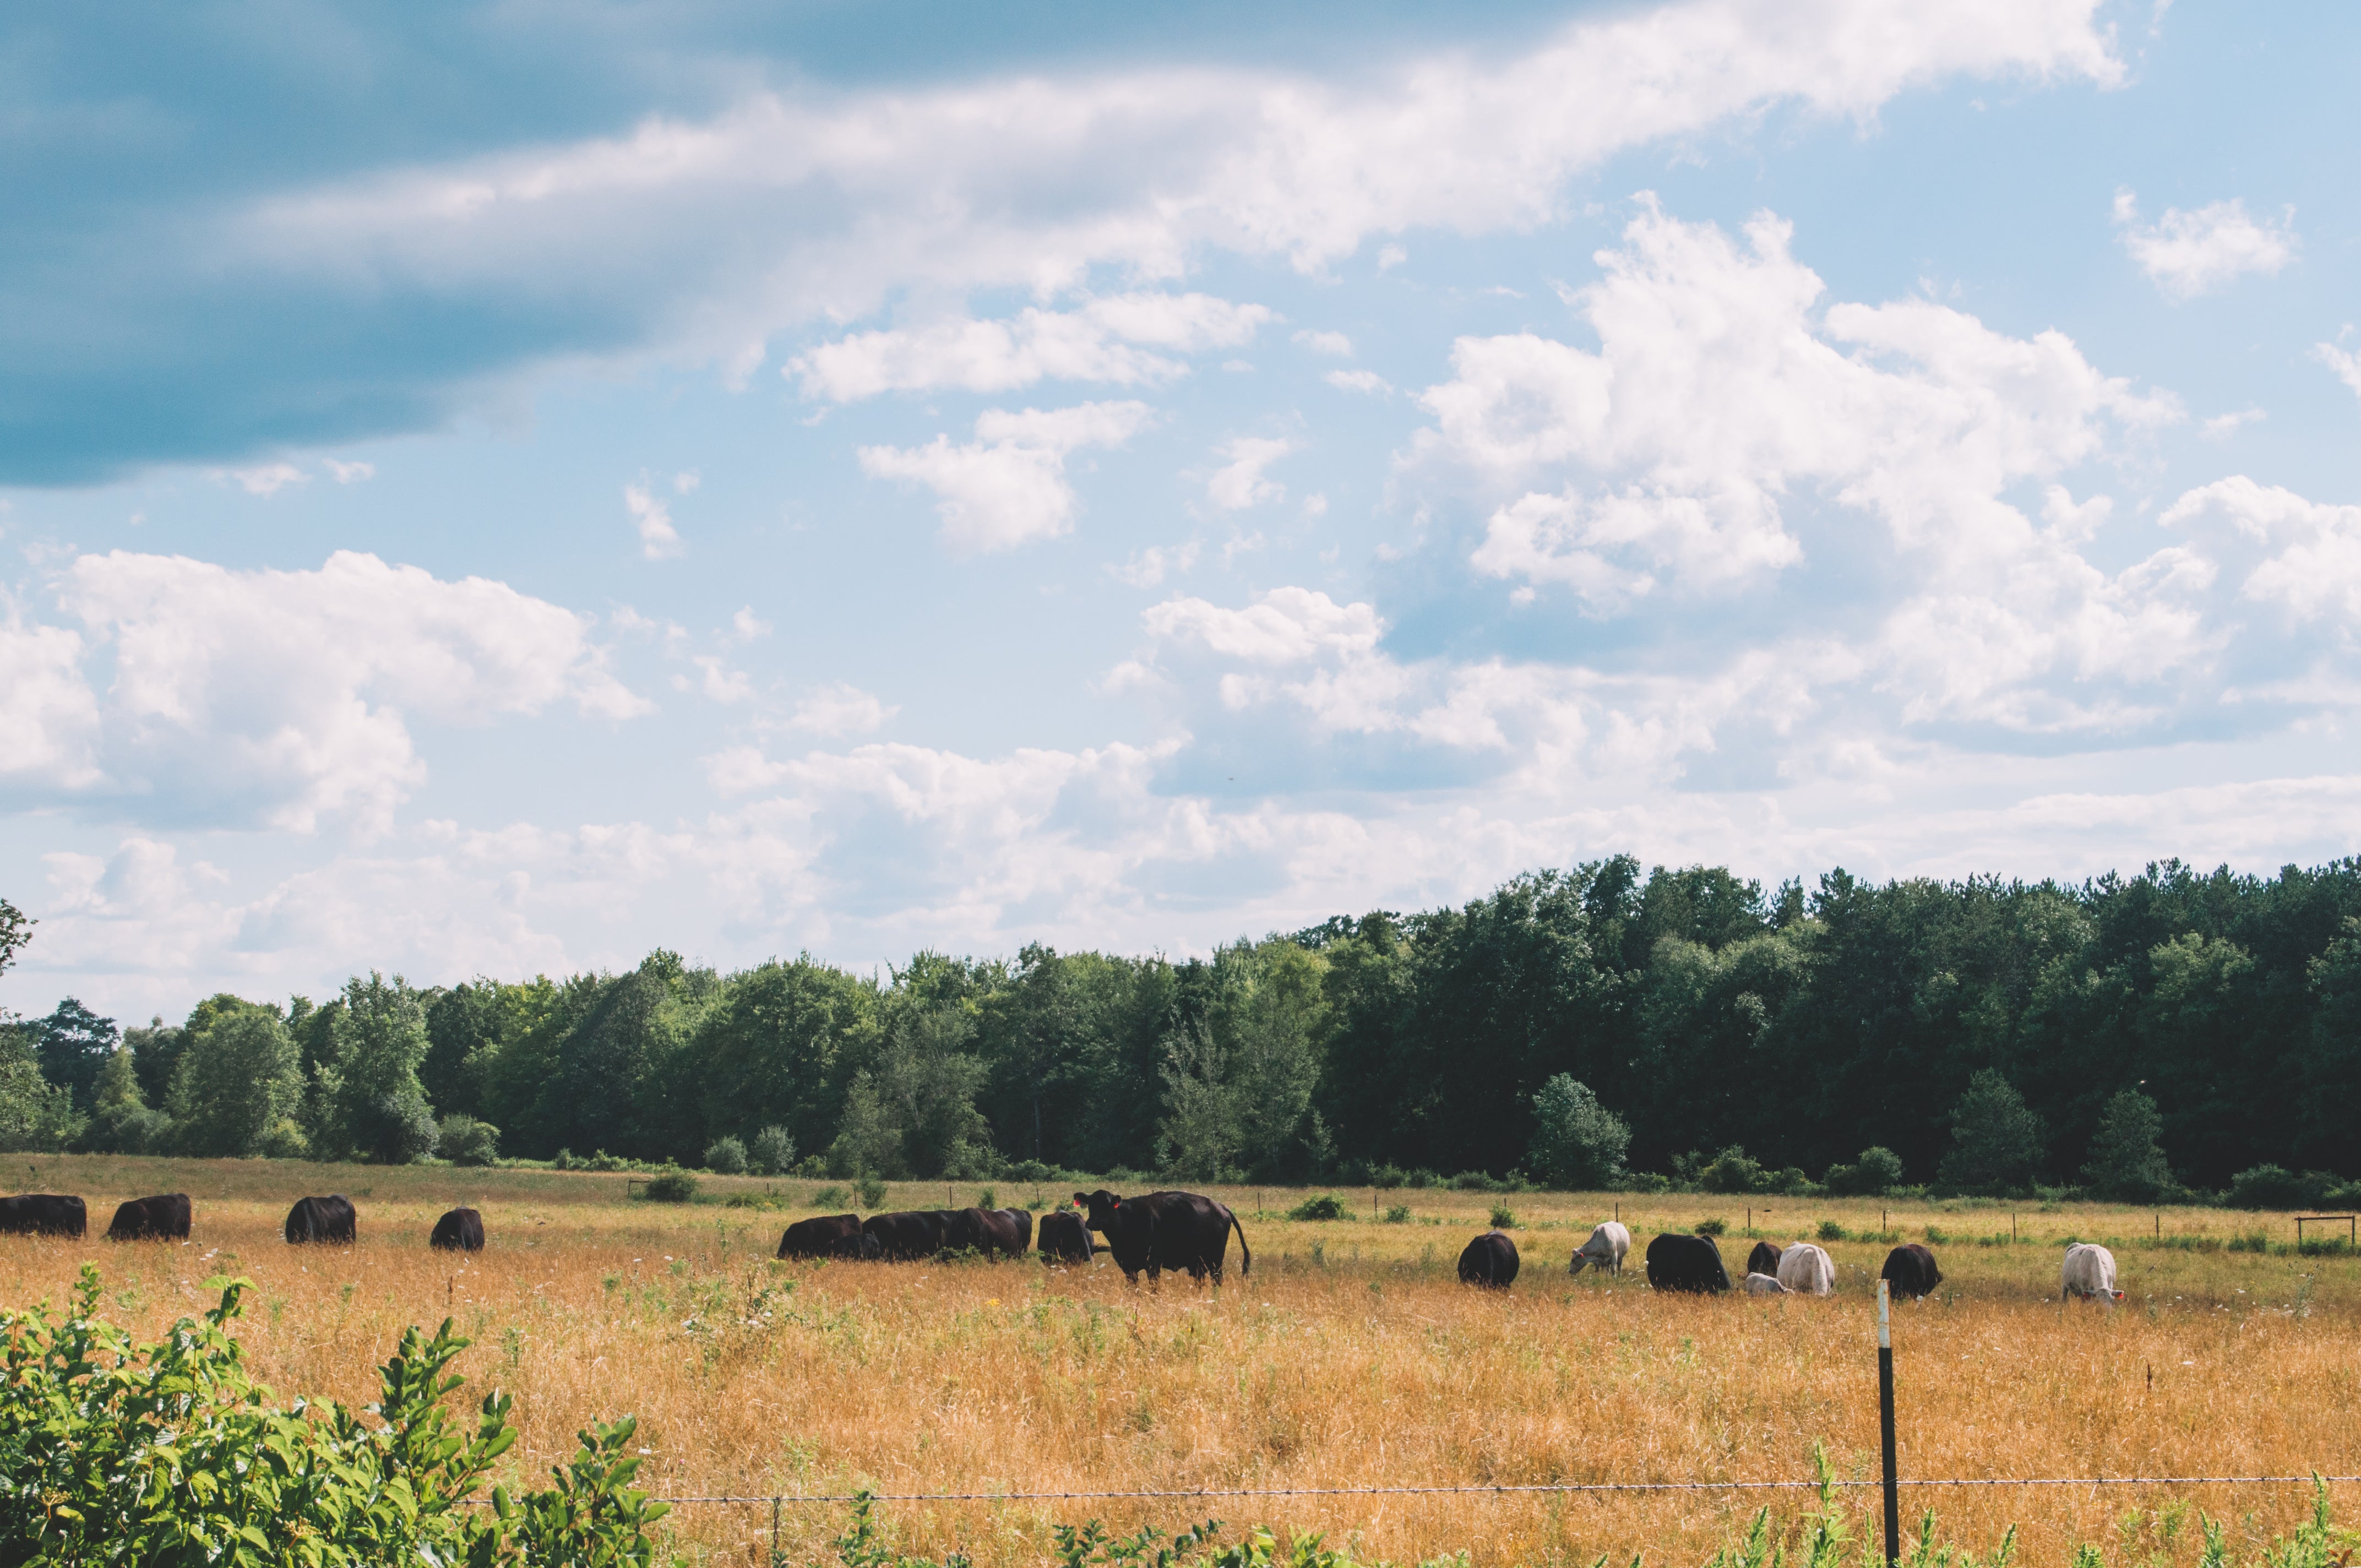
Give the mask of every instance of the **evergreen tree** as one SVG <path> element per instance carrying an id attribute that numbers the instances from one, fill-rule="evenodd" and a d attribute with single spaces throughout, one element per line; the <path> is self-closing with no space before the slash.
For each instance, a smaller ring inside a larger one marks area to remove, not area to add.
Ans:
<path id="1" fill-rule="evenodd" d="M 1986 1069 L 1976 1072 L 1953 1107 L 1950 1119 L 1953 1147 L 1943 1157 L 1938 1175 L 1945 1186 L 1981 1191 L 2025 1186 L 2032 1182 L 2043 1159 L 2046 1131 L 2042 1119 L 2026 1106 L 2024 1097 L 1997 1069 Z"/>
<path id="2" fill-rule="evenodd" d="M 31 1033 L 40 1069 L 49 1081 L 70 1090 L 76 1111 L 86 1112 L 92 1107 L 96 1079 L 103 1063 L 116 1051 L 121 1039 L 114 1020 L 95 1015 L 77 999 L 67 996 L 49 1015 L 23 1025 Z"/>
<path id="3" fill-rule="evenodd" d="M 2177 1185 L 2159 1141 L 2163 1122 L 2156 1101 L 2134 1088 L 2119 1091 L 2108 1102 L 2083 1171 L 2084 1179 L 2103 1196 L 2116 1201 L 2155 1203 L 2169 1195 Z"/>

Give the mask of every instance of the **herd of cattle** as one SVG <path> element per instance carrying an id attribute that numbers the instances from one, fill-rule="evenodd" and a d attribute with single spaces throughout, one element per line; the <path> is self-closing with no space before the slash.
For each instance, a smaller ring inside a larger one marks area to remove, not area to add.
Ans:
<path id="1" fill-rule="evenodd" d="M 1251 1271 L 1251 1255 L 1241 1224 L 1227 1206 L 1192 1192 L 1165 1191 L 1126 1199 L 1101 1190 L 1082 1194 L 1037 1222 L 1029 1210 L 972 1208 L 811 1218 L 790 1224 L 781 1237 L 777 1257 L 909 1262 L 972 1252 L 988 1258 L 1038 1253 L 1045 1264 L 1089 1264 L 1095 1256 L 1094 1231 L 1128 1280 L 1172 1270 L 1221 1283 L 1230 1234 L 1238 1236 L 1241 1275 Z M 1661 1292 L 1829 1295 L 1838 1277 L 1828 1254 L 1814 1243 L 1755 1244 L 1736 1287 L 1711 1235 L 1667 1232 L 1652 1239 L 1643 1255 L 1649 1285 Z M 27 1194 L 0 1199 L 0 1234 L 86 1235 L 88 1214 L 79 1195 Z M 192 1210 L 186 1193 L 128 1200 L 118 1207 L 105 1235 L 112 1241 L 189 1239 Z M 300 1198 L 287 1215 L 283 1233 L 289 1245 L 357 1242 L 357 1216 L 346 1197 L 332 1195 Z M 2120 1302 L 2114 1256 L 2103 1245 L 2070 1244 L 2060 1270 L 2062 1297 Z M 1474 1237 L 1458 1260 L 1463 1283 L 1504 1289 L 1516 1279 L 1521 1262 L 1513 1238 L 1497 1228 Z M 1943 1277 L 1928 1247 L 1911 1243 L 1891 1250 L 1879 1276 L 1896 1297 L 1924 1298 L 1933 1292 Z M 1570 1259 L 1569 1275 L 1593 1266 L 1620 1276 L 1632 1242 L 1628 1228 L 1611 1220 L 1597 1226 Z M 477 1252 L 486 1245 L 481 1216 L 472 1208 L 456 1208 L 438 1219 L 428 1244 L 436 1250 Z"/>

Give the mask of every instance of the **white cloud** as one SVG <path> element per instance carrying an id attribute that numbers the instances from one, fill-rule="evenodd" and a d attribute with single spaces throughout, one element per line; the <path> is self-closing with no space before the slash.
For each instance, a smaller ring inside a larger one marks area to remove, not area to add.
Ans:
<path id="1" fill-rule="evenodd" d="M 2178 402 L 2100 374 L 2061 334 L 2010 339 L 1960 313 L 1924 301 L 1820 306 L 1821 280 L 1790 254 L 1790 227 L 1765 214 L 1747 225 L 1743 249 L 1715 225 L 1681 224 L 1644 199 L 1619 249 L 1600 253 L 1605 277 L 1568 298 L 1600 342 L 1596 353 L 1529 333 L 1457 341 L 1452 379 L 1421 395 L 1437 424 L 1412 444 L 1411 467 L 1463 472 L 1482 490 L 1513 497 L 1494 510 L 1473 564 L 1492 576 L 1569 586 L 1593 612 L 1610 613 L 1662 591 L 1726 592 L 1788 568 L 1805 557 L 1784 513 L 1798 486 L 1882 519 L 1895 546 L 1919 554 L 1954 589 L 2012 593 L 2012 573 L 2066 569 L 2026 517 L 2000 499 L 2011 485 L 2059 473 L 2099 454 L 2111 433 L 2149 430 L 2180 418 Z M 1564 475 L 1556 490 L 1518 489 Z"/>
<path id="2" fill-rule="evenodd" d="M 1298 331 L 1291 334 L 1291 341 L 1315 353 L 1340 357 L 1352 357 L 1354 351 L 1352 342 L 1347 334 L 1334 331 L 1307 330 Z"/>
<path id="3" fill-rule="evenodd" d="M 642 545 L 643 555 L 651 561 L 680 556 L 685 547 L 670 516 L 668 503 L 643 485 L 626 485 L 623 495 Z"/>
<path id="4" fill-rule="evenodd" d="M 1187 373 L 1187 364 L 1170 356 L 1245 345 L 1273 315 L 1265 306 L 1235 303 L 1199 293 L 1137 292 L 1089 301 L 1077 310 L 1060 312 L 1028 307 L 1008 321 L 954 319 L 918 327 L 857 334 L 813 349 L 782 367 L 807 396 L 845 402 L 893 390 L 960 389 L 992 393 L 1020 389 L 1048 378 L 1132 385 L 1156 385 Z"/>
<path id="5" fill-rule="evenodd" d="M 2314 345 L 2314 356 L 2325 365 L 2357 395 L 2361 397 L 2361 356 L 2344 349 L 2334 344 L 2323 342 Z"/>
<path id="6" fill-rule="evenodd" d="M 0 757 L 0 794 L 18 806 L 85 804 L 152 823 L 214 822 L 309 832 L 324 814 L 343 815 L 376 830 L 426 776 L 407 727 L 412 718 L 477 726 L 570 702 L 585 715 L 620 719 L 648 708 L 609 674 L 583 617 L 481 577 L 451 582 L 368 555 L 339 551 L 319 571 L 236 571 L 181 557 L 116 553 L 81 556 L 53 580 L 59 608 L 80 630 L 10 621 L 0 632 L 0 700 L 12 740 Z M 108 675 L 102 693 L 85 667 L 104 662 Z"/>
<path id="7" fill-rule="evenodd" d="M 707 699 L 727 706 L 751 701 L 754 695 L 752 680 L 746 672 L 732 668 L 719 655 L 698 655 L 692 658 L 691 663 L 700 673 L 700 689 Z"/>
<path id="8" fill-rule="evenodd" d="M 2254 220 L 2238 199 L 2213 203 L 2191 212 L 2169 207 L 2155 225 L 2140 225 L 2134 192 L 2121 189 L 2114 198 L 2113 214 L 2127 252 L 2167 297 L 2187 301 L 2247 274 L 2276 275 L 2292 258 L 2297 247 L 2290 207 L 2279 224 Z"/>
<path id="9" fill-rule="evenodd" d="M 2187 492 L 2162 514 L 2158 522 L 2167 527 L 2185 526 L 2212 513 L 2225 517 L 2241 535 L 2263 547 L 2264 554 L 2246 575 L 2240 589 L 2244 598 L 2281 604 L 2300 623 L 2333 614 L 2341 633 L 2361 618 L 2361 506 L 2320 504 L 2281 488 L 2262 486 L 2242 474 Z"/>
<path id="10" fill-rule="evenodd" d="M 733 615 L 731 624 L 733 633 L 741 641 L 750 641 L 771 635 L 774 628 L 772 623 L 759 616 L 751 606 L 745 606 Z"/>
<path id="11" fill-rule="evenodd" d="M 1399 254 L 1389 236 L 1426 226 L 1478 235 L 1562 216 L 1568 181 L 1620 153 L 1791 104 L 1817 115 L 1867 121 L 1898 93 L 1963 77 L 2116 83 L 2125 74 L 2092 0 L 2006 0 L 1966 9 L 1883 0 L 1821 0 L 1766 9 L 1736 0 L 1690 0 L 1576 21 L 1505 60 L 1447 50 L 1343 84 L 1260 66 L 1120 68 L 847 94 L 757 92 L 705 121 L 653 115 L 625 134 L 351 179 L 268 200 L 225 221 L 220 242 L 231 257 L 299 275 L 502 295 L 567 277 L 573 297 L 612 301 L 654 345 L 742 366 L 749 343 L 783 325 L 865 315 L 900 290 L 949 294 L 1003 286 L 1056 293 L 1108 267 L 1142 280 L 1175 279 L 1208 248 L 1275 258 L 1315 271 L 1381 238 L 1380 266 Z"/>
<path id="12" fill-rule="evenodd" d="M 367 481 L 374 477 L 376 471 L 373 464 L 366 461 L 342 461 L 333 458 L 323 458 L 324 466 L 338 484 L 346 485 Z"/>
<path id="13" fill-rule="evenodd" d="M 2245 425 L 2263 422 L 2268 416 L 2262 408 L 2250 408 L 2207 418 L 2202 421 L 2200 429 L 2203 439 L 2214 442 L 2224 441 Z"/>
<path id="14" fill-rule="evenodd" d="M 1149 546 L 1137 552 L 1122 565 L 1108 565 L 1109 574 L 1128 586 L 1140 588 L 1153 587 L 1162 582 L 1169 573 L 1187 573 L 1193 565 L 1201 551 L 1200 542 L 1191 541 L 1176 546 Z"/>
<path id="15" fill-rule="evenodd" d="M 285 488 L 308 484 L 313 477 L 296 466 L 284 462 L 242 468 L 211 470 L 211 477 L 235 482 L 250 494 L 268 499 Z"/>
<path id="16" fill-rule="evenodd" d="M 1373 607 L 1363 602 L 1339 606 L 1322 591 L 1290 587 L 1270 590 L 1245 609 L 1226 609 L 1197 598 L 1169 600 L 1144 612 L 1143 624 L 1159 638 L 1195 641 L 1216 653 L 1260 664 L 1296 663 L 1325 653 L 1365 654 L 1374 651 L 1383 629 Z"/>
<path id="17" fill-rule="evenodd" d="M 916 481 L 937 492 L 943 543 L 958 552 L 989 552 L 1061 535 L 1071 529 L 1077 497 L 1064 477 L 1067 459 L 1078 449 L 1119 446 L 1153 422 L 1153 411 L 1143 402 L 1093 402 L 1060 410 L 988 411 L 975 422 L 976 442 L 954 446 L 945 435 L 918 449 L 864 445 L 858 454 L 862 470 L 873 477 Z"/>
<path id="18" fill-rule="evenodd" d="M 898 707 L 884 705 L 876 696 L 851 685 L 840 683 L 818 690 L 799 702 L 785 723 L 787 728 L 828 740 L 875 732 L 900 711 Z"/>
<path id="19" fill-rule="evenodd" d="M 1216 507 L 1225 510 L 1239 510 L 1285 499 L 1286 486 L 1264 477 L 1268 466 L 1297 449 L 1295 443 L 1282 438 L 1239 437 L 1224 444 L 1215 454 L 1228 461 L 1207 478 L 1208 497 Z"/>
<path id="20" fill-rule="evenodd" d="M 1389 382 L 1374 371 L 1367 369 L 1335 369 L 1326 373 L 1323 378 L 1328 384 L 1341 390 L 1367 394 L 1389 394 L 1393 389 Z"/>

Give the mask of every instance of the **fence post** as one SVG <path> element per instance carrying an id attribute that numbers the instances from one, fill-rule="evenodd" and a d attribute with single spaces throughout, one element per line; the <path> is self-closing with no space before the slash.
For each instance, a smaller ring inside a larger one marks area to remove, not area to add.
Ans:
<path id="1" fill-rule="evenodd" d="M 1899 1526 L 1894 1372 L 1889 1315 L 1890 1284 L 1881 1278 L 1878 1288 L 1878 1351 L 1884 1522 L 1884 1563 L 1891 1568 L 1899 1563 Z"/>
<path id="2" fill-rule="evenodd" d="M 784 1562 L 779 1546 L 781 1521 L 781 1499 L 775 1496 L 772 1498 L 773 1513 L 771 1534 L 770 1568 L 780 1568 Z"/>

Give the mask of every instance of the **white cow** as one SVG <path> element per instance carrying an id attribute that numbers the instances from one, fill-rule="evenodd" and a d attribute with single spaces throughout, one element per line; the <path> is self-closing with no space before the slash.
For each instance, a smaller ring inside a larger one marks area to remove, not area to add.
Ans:
<path id="1" fill-rule="evenodd" d="M 1609 1273 L 1620 1275 L 1631 1245 L 1631 1233 L 1620 1222 L 1611 1221 L 1599 1223 L 1573 1256 L 1569 1267 L 1569 1275 L 1578 1275 L 1587 1265 L 1597 1265 Z"/>
<path id="2" fill-rule="evenodd" d="M 1750 1273 L 1745 1277 L 1743 1288 L 1747 1293 L 1757 1295 L 1791 1294 L 1789 1288 L 1774 1276 L 1759 1273 Z"/>
<path id="3" fill-rule="evenodd" d="M 1789 1246 L 1782 1253 L 1777 1270 L 1777 1278 L 1792 1291 L 1825 1297 L 1832 1292 L 1836 1280 L 1836 1274 L 1829 1255 L 1817 1245 L 1799 1242 Z"/>
<path id="4" fill-rule="evenodd" d="M 2116 1263 L 2111 1253 L 2106 1247 L 2092 1244 L 2077 1243 L 2070 1245 L 2065 1254 L 2061 1272 L 2061 1292 L 2067 1299 L 2099 1299 L 2112 1305 L 2123 1299 L 2123 1293 L 2116 1288 Z"/>

